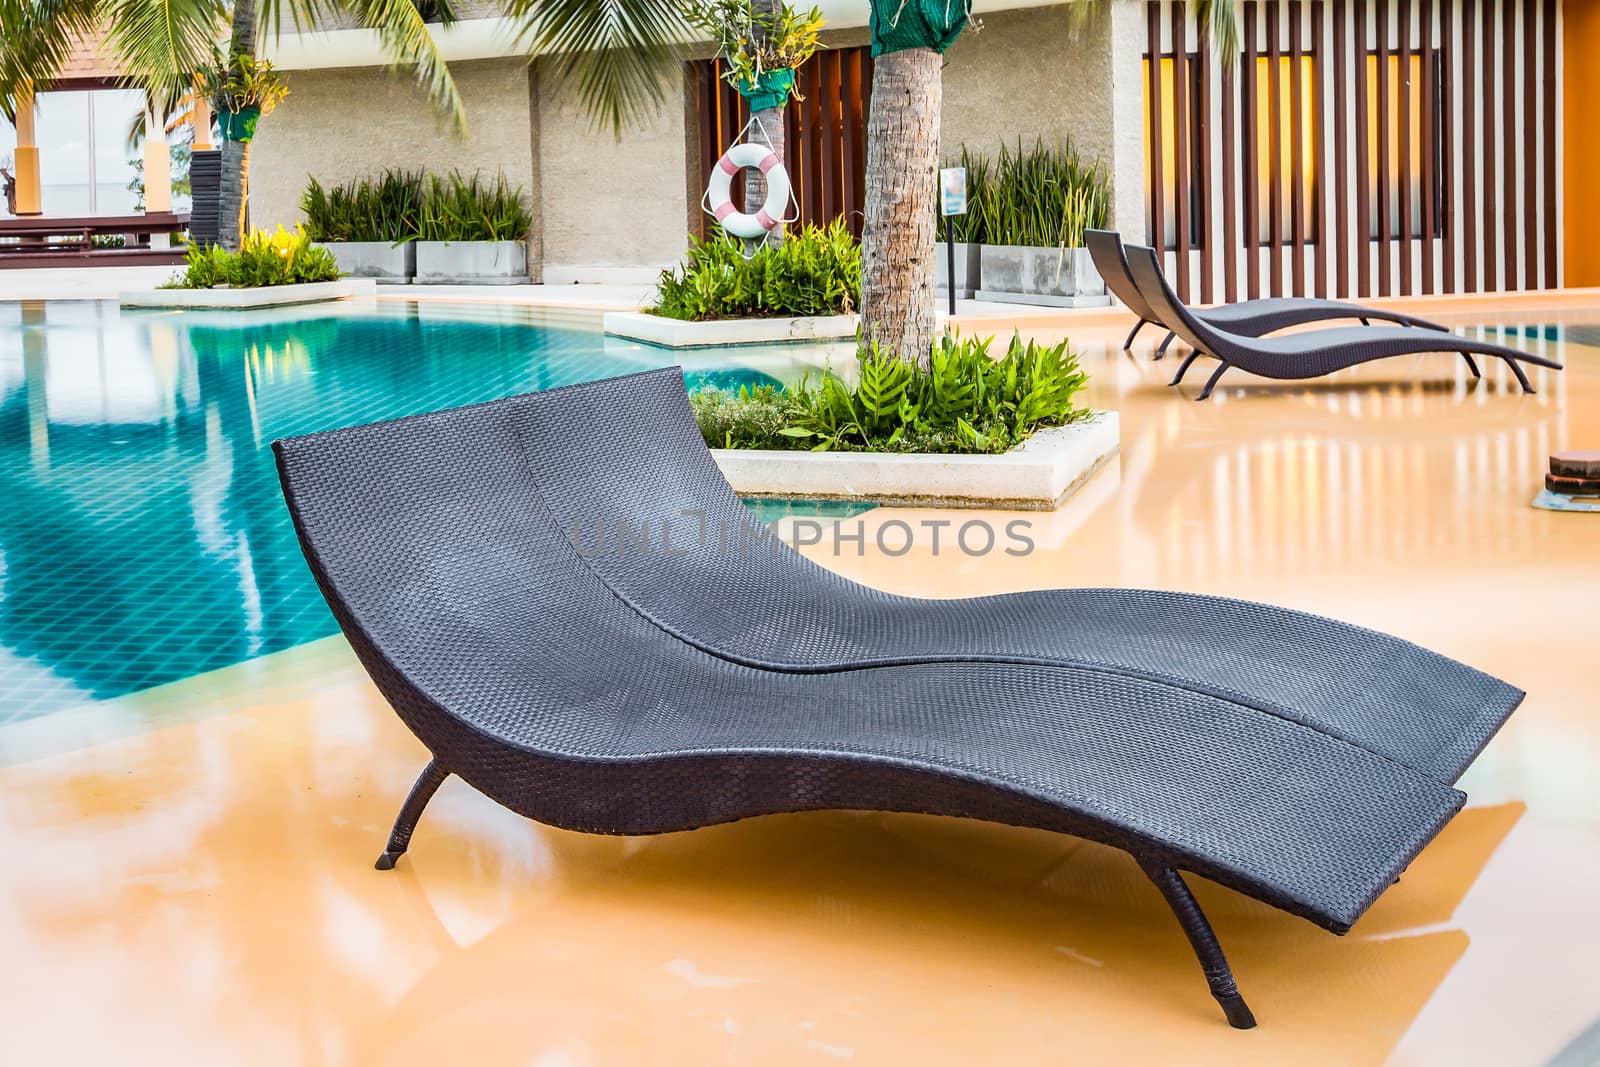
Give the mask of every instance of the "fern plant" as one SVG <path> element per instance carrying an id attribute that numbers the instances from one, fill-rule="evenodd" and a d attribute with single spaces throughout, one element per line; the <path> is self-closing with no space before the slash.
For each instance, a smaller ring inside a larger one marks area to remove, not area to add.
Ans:
<path id="1" fill-rule="evenodd" d="M 645 309 L 654 314 L 692 322 L 728 318 L 851 314 L 859 307 L 861 276 L 860 245 L 840 219 L 825 227 L 808 226 L 787 236 L 782 245 L 762 247 L 746 260 L 742 242 L 719 231 L 714 237 L 692 244 L 683 265 L 663 273 L 658 282 L 655 306 Z"/>
<path id="2" fill-rule="evenodd" d="M 711 447 L 938 453 L 997 453 L 1011 449 L 1040 428 L 1086 419 L 1090 413 L 1074 402 L 1088 379 L 1066 344 L 1040 345 L 1014 335 L 1003 357 L 990 355 L 991 339 L 973 340 L 946 335 L 934 344 L 927 369 L 874 347 L 858 354 L 858 383 L 852 387 L 833 374 L 785 391 L 774 386 L 742 387 L 737 393 L 704 386 L 690 398 L 702 435 Z"/>

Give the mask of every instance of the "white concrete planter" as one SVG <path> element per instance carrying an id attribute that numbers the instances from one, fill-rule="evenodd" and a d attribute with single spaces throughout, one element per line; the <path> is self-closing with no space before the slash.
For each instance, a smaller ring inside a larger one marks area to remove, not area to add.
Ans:
<path id="1" fill-rule="evenodd" d="M 126 307 L 233 309 L 248 309 L 336 300 L 354 297 L 371 297 L 375 295 L 376 283 L 371 279 L 347 278 L 332 282 L 244 288 L 188 289 L 159 289 L 128 291 L 119 294 L 119 305 Z"/>
<path id="2" fill-rule="evenodd" d="M 981 249 L 981 283 L 975 295 L 981 300 L 1069 307 L 1103 306 L 1109 304 L 1104 282 L 1100 276 L 1087 249 L 1077 248 L 1063 250 L 1051 247 L 983 245 Z"/>
<path id="3" fill-rule="evenodd" d="M 918 454 L 715 449 L 712 454 L 735 491 L 744 496 L 863 500 L 897 505 L 1035 510 L 1055 510 L 1119 449 L 1119 421 L 1116 412 L 1100 412 L 1090 421 L 1039 431 L 1017 448 L 1001 455 Z"/>
<path id="4" fill-rule="evenodd" d="M 607 334 L 667 347 L 678 348 L 808 342 L 856 337 L 857 317 L 853 315 L 811 317 L 734 319 L 704 322 L 688 322 L 642 312 L 610 312 L 603 317 L 603 328 Z"/>
<path id="5" fill-rule="evenodd" d="M 975 243 L 957 242 L 955 246 L 956 292 L 958 299 L 970 299 L 983 287 L 981 283 L 981 245 Z M 941 241 L 936 248 L 937 267 L 936 286 L 942 292 L 948 292 L 949 253 L 945 244 Z"/>
<path id="6" fill-rule="evenodd" d="M 396 245 L 385 241 L 363 241 L 359 242 L 327 242 L 322 245 L 332 253 L 341 270 L 353 277 L 371 277 L 384 284 L 407 284 L 415 273 L 416 250 L 412 241 Z"/>
<path id="7" fill-rule="evenodd" d="M 528 284 L 526 243 L 519 241 L 447 242 L 415 241 L 415 283 L 420 284 Z"/>

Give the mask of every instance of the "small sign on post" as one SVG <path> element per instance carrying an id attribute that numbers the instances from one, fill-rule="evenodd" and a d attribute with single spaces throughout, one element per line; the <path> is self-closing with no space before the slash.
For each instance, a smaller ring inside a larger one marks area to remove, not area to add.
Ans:
<path id="1" fill-rule="evenodd" d="M 967 213 L 967 196 L 966 169 L 962 167 L 944 168 L 940 171 L 941 205 L 942 215 L 947 218 Z M 947 286 L 950 316 L 954 316 L 956 312 L 956 279 L 953 225 L 947 223 Z"/>

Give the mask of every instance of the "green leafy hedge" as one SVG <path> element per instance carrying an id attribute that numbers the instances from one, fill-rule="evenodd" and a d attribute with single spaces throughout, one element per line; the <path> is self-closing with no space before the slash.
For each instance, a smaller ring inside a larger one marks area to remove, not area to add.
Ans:
<path id="1" fill-rule="evenodd" d="M 1013 337 L 1005 355 L 997 360 L 988 353 L 992 339 L 962 340 L 947 335 L 933 345 L 929 367 L 924 369 L 874 348 L 859 355 L 859 383 L 853 387 L 828 374 L 816 386 L 807 381 L 788 391 L 775 386 L 743 387 L 736 393 L 704 386 L 690 398 L 703 437 L 711 447 L 768 449 L 942 453 L 997 453 L 1009 450 L 1040 428 L 1075 422 L 1090 415 L 1073 401 L 1088 379 L 1065 342 L 1047 347 Z"/>
<path id="2" fill-rule="evenodd" d="M 1109 183 L 1103 164 L 1086 162 L 1070 143 L 1062 142 L 1047 147 L 1041 139 L 1030 150 L 1024 150 L 1020 138 L 1014 151 L 1003 144 L 993 161 L 963 145 L 959 164 L 967 168 L 969 211 L 964 215 L 938 219 L 938 240 L 946 240 L 947 224 L 954 227 L 956 241 L 1000 245 L 1020 245 L 1038 247 L 1082 247 L 1085 228 L 1104 228 L 1109 202 Z"/>
<path id="3" fill-rule="evenodd" d="M 808 226 L 788 234 L 781 245 L 763 247 L 746 260 L 740 240 L 723 234 L 692 245 L 682 266 L 663 272 L 658 282 L 656 305 L 645 310 L 657 315 L 689 321 L 755 317 L 836 315 L 855 313 L 860 303 L 861 273 L 860 245 L 840 219 L 825 227 Z"/>
<path id="4" fill-rule="evenodd" d="M 447 176 L 389 169 L 375 179 L 355 179 L 327 189 L 311 177 L 299 201 L 308 232 L 316 241 L 387 241 L 395 244 L 413 240 L 444 241 L 524 240 L 533 221 L 521 185 L 513 186 L 501 172 L 492 179 L 451 171 Z"/>
<path id="5" fill-rule="evenodd" d="M 224 285 L 237 288 L 274 286 L 334 281 L 343 276 L 331 252 L 314 244 L 301 227 L 290 233 L 279 226 L 274 234 L 259 229 L 244 236 L 239 253 L 230 253 L 217 246 L 188 245 L 186 269 L 163 287 L 191 289 L 214 288 Z"/>

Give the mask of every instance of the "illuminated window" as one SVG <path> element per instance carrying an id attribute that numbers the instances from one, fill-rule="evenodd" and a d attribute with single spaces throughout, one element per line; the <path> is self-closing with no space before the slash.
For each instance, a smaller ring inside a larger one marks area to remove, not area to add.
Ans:
<path id="1" fill-rule="evenodd" d="M 1175 58 L 1170 54 L 1160 57 L 1161 141 L 1161 202 L 1163 227 L 1162 246 L 1169 249 L 1177 248 L 1180 185 L 1177 162 L 1179 124 L 1176 119 Z M 1182 192 L 1188 199 L 1189 243 L 1194 248 L 1204 244 L 1205 211 L 1200 196 L 1202 187 L 1196 179 L 1196 152 L 1203 135 L 1203 119 L 1200 105 L 1202 68 L 1197 54 L 1189 52 L 1186 65 L 1185 145 L 1189 172 Z M 1146 124 L 1145 153 L 1147 233 L 1154 233 L 1153 215 L 1155 170 L 1153 158 L 1149 68 L 1150 58 L 1145 56 L 1142 83 Z"/>
<path id="2" fill-rule="evenodd" d="M 1279 239 L 1286 244 L 1294 239 L 1294 205 L 1298 190 L 1300 209 L 1299 232 L 1307 242 L 1317 240 L 1315 207 L 1319 193 L 1315 130 L 1321 114 L 1315 56 L 1300 56 L 1300 115 L 1297 123 L 1294 111 L 1293 56 L 1278 56 L 1278 208 L 1281 221 Z M 1271 244 L 1273 199 L 1272 105 L 1271 56 L 1257 58 L 1255 74 L 1255 155 L 1256 210 L 1258 219 L 1257 244 Z M 1241 167 L 1251 166 L 1248 146 L 1242 146 Z M 1295 165 L 1296 136 L 1299 141 L 1299 169 Z"/>
<path id="3" fill-rule="evenodd" d="M 1431 80 L 1433 100 L 1443 100 L 1440 58 L 1436 55 L 1426 74 L 1421 55 L 1409 54 L 1405 70 L 1408 112 L 1406 157 L 1401 154 L 1401 64 L 1399 55 L 1388 54 L 1386 71 L 1387 139 L 1386 153 L 1389 230 L 1392 236 L 1403 238 L 1441 237 L 1443 212 L 1436 211 L 1430 233 L 1423 217 L 1424 151 L 1431 155 L 1436 204 L 1442 203 L 1442 135 L 1437 107 L 1426 125 L 1423 112 L 1424 76 Z M 1379 187 L 1380 169 L 1379 128 L 1380 109 L 1379 56 L 1369 52 L 1366 59 L 1367 97 L 1366 135 L 1369 161 L 1367 187 L 1370 238 L 1381 237 L 1379 213 L 1383 195 Z M 1401 233 L 1401 196 L 1408 198 L 1409 233 Z"/>

